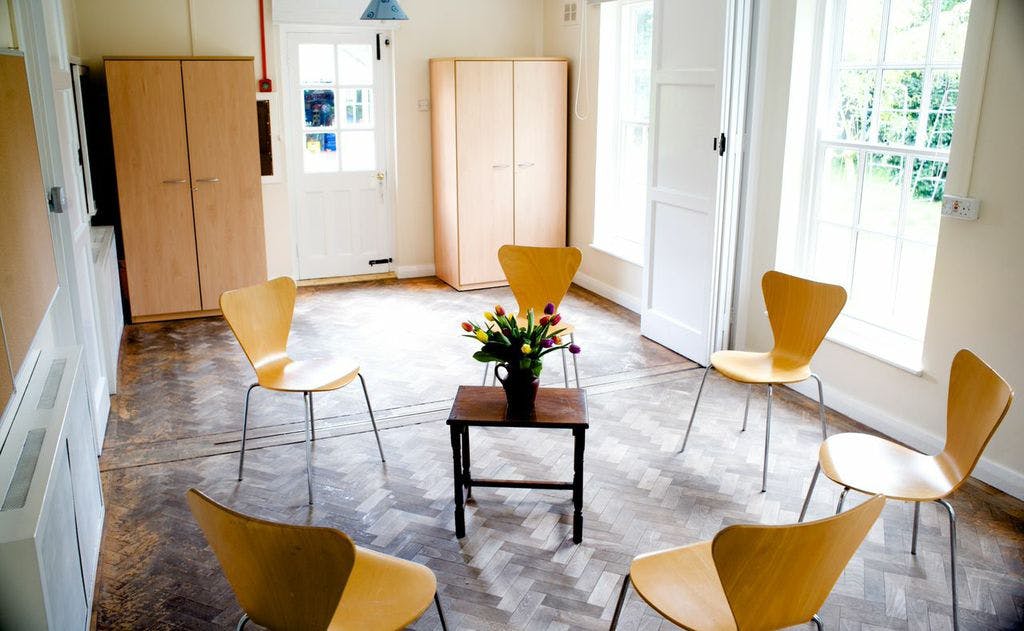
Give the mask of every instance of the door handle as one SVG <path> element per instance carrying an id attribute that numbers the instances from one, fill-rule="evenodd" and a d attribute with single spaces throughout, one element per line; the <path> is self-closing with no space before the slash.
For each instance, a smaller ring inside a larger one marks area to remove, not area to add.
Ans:
<path id="1" fill-rule="evenodd" d="M 535 162 L 522 162 L 517 165 L 520 168 L 524 168 L 522 169 L 529 168 L 535 166 Z"/>
<path id="2" fill-rule="evenodd" d="M 217 177 L 212 177 L 210 178 L 201 178 L 196 180 L 197 183 L 219 183 L 220 179 Z"/>
<path id="3" fill-rule="evenodd" d="M 163 183 L 166 184 L 187 184 L 189 180 L 182 178 L 180 179 L 172 179 L 164 180 Z"/>
<path id="4" fill-rule="evenodd" d="M 379 181 L 382 182 L 384 181 L 386 176 L 384 172 L 382 171 L 377 171 L 374 177 Z"/>
<path id="5" fill-rule="evenodd" d="M 503 169 L 510 168 L 511 164 L 493 164 L 492 167 L 494 169 Z"/>

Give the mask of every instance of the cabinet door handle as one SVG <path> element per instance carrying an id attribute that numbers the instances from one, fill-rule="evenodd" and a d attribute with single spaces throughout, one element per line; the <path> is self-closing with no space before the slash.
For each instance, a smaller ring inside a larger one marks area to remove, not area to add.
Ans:
<path id="1" fill-rule="evenodd" d="M 512 165 L 508 164 L 494 164 L 493 163 L 492 168 L 497 169 L 505 169 L 510 167 Z"/>
<path id="2" fill-rule="evenodd" d="M 520 162 L 522 163 L 518 163 L 518 167 L 523 169 L 528 168 L 535 166 L 535 162 Z"/>
<path id="3" fill-rule="evenodd" d="M 183 178 L 181 179 L 172 179 L 164 180 L 163 183 L 166 184 L 187 184 L 188 180 Z"/>
<path id="4" fill-rule="evenodd" d="M 218 177 L 212 177 L 210 178 L 201 178 L 196 180 L 197 183 L 217 183 L 221 181 Z"/>

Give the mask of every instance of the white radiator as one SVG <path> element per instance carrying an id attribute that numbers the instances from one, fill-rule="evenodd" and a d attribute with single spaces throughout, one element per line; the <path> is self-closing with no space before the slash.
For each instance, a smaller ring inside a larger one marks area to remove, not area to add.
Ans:
<path id="1" fill-rule="evenodd" d="M 39 356 L 6 436 L 0 446 L 0 629 L 84 630 L 88 628 L 97 568 L 104 511 L 94 434 L 84 380 L 80 370 L 80 349 L 76 347 L 45 352 Z"/>

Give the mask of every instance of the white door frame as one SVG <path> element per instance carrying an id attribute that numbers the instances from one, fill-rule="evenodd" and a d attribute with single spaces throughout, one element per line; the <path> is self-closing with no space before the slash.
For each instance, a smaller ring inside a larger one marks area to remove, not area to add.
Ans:
<path id="1" fill-rule="evenodd" d="M 299 247 L 301 195 L 300 187 L 303 159 L 301 149 L 293 140 L 301 134 L 296 122 L 301 119 L 302 113 L 295 110 L 295 100 L 287 94 L 295 70 L 289 66 L 289 36 L 296 34 L 315 34 L 334 35 L 380 33 L 382 51 L 388 48 L 388 54 L 382 56 L 385 67 L 385 80 L 381 88 L 385 94 L 376 94 L 375 99 L 385 95 L 383 126 L 385 150 L 382 163 L 386 178 L 384 184 L 384 203 L 392 256 L 395 260 L 390 267 L 391 271 L 397 268 L 397 252 L 396 190 L 398 178 L 396 152 L 396 119 L 395 96 L 396 92 L 394 58 L 395 30 L 360 24 L 349 25 L 279 24 L 276 28 L 281 73 L 281 84 L 277 90 L 283 115 L 283 134 L 287 166 L 289 211 L 292 234 L 291 254 L 293 277 L 301 278 Z"/>

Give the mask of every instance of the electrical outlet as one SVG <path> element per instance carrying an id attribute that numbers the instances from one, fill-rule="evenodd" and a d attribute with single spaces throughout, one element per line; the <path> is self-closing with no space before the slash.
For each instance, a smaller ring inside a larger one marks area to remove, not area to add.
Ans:
<path id="1" fill-rule="evenodd" d="M 563 26 L 576 26 L 579 24 L 578 17 L 578 1 L 565 1 L 563 4 Z"/>
<path id="2" fill-rule="evenodd" d="M 979 215 L 980 203 L 979 199 L 946 195 L 943 197 L 941 215 L 963 220 L 977 220 Z"/>

